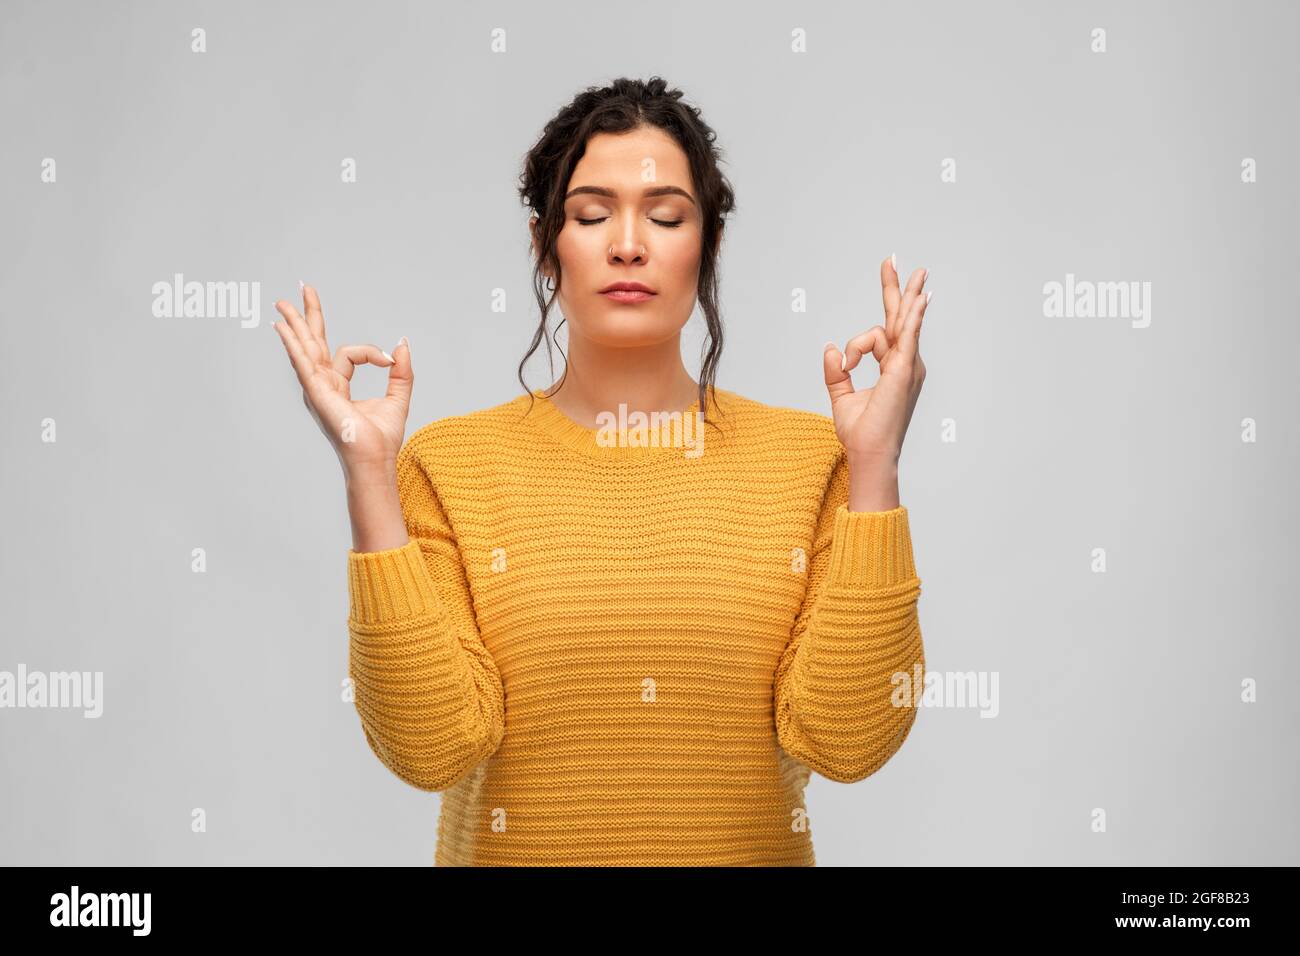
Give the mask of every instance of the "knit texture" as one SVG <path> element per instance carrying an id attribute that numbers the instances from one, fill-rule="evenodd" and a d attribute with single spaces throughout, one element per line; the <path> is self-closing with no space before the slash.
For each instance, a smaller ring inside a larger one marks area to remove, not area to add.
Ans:
<path id="1" fill-rule="evenodd" d="M 385 767 L 417 789 L 442 792 L 435 865 L 816 865 L 804 791 L 811 771 L 846 784 L 872 775 L 900 748 L 916 717 L 912 697 L 896 705 L 897 675 L 925 673 L 908 511 L 849 512 L 849 465 L 830 418 L 812 412 L 769 406 L 720 388 L 700 443 L 696 401 L 677 419 L 684 427 L 642 446 L 635 417 L 616 438 L 572 421 L 538 391 L 494 407 L 434 421 L 408 437 L 397 460 L 399 492 L 411 542 L 386 552 L 348 552 L 350 669 L 364 739 Z"/>

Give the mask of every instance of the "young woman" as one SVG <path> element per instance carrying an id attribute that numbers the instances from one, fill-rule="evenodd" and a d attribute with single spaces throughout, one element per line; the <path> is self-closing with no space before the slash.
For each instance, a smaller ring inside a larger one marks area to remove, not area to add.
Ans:
<path id="1" fill-rule="evenodd" d="M 924 375 L 917 342 L 928 298 L 920 268 L 901 289 L 892 256 L 880 264 L 885 322 L 822 352 L 833 417 L 763 404 L 711 384 L 722 340 L 717 301 L 717 258 L 725 215 L 734 205 L 709 125 L 658 77 L 585 90 L 553 118 L 527 156 L 519 192 L 531 211 L 535 289 L 542 313 L 531 356 L 557 299 L 571 330 L 562 381 L 490 408 L 432 421 L 403 441 L 413 382 L 411 348 L 405 336 L 390 355 L 371 345 L 341 346 L 331 358 L 318 292 L 303 286 L 303 313 L 280 300 L 278 330 L 303 388 L 305 402 L 342 461 L 354 536 L 348 557 L 350 669 L 364 739 L 387 768 L 414 787 L 442 793 L 436 865 L 814 865 L 804 793 L 811 771 L 845 783 L 873 774 L 900 748 L 916 717 L 912 694 L 925 669 L 908 516 L 898 500 L 897 463 Z M 682 365 L 679 336 L 698 299 L 708 323 L 709 346 L 698 384 Z M 353 402 L 348 386 L 357 365 L 388 367 L 386 397 Z M 849 374 L 867 354 L 880 363 L 877 385 L 855 390 Z"/>

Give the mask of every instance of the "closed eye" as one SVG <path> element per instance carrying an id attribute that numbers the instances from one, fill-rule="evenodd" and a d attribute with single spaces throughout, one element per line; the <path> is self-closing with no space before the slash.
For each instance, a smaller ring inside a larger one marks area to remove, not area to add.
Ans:
<path id="1" fill-rule="evenodd" d="M 653 219 L 651 221 L 668 228 L 675 228 L 680 226 L 686 220 L 670 221 L 665 221 Z M 604 221 L 607 217 L 599 217 L 601 218 L 588 219 L 576 218 L 581 225 L 593 225 Z"/>

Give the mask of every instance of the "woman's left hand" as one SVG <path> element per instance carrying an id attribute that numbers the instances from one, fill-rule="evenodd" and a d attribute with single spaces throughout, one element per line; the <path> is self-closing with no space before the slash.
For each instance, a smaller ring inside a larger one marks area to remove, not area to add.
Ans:
<path id="1" fill-rule="evenodd" d="M 922 291 L 929 271 L 920 267 L 912 273 L 905 289 L 901 291 L 892 255 L 880 264 L 885 321 L 848 341 L 843 354 L 828 341 L 823 355 L 825 380 L 831 400 L 834 427 L 851 461 L 889 466 L 897 464 L 905 435 L 925 377 L 925 367 L 919 355 L 919 337 L 930 294 Z M 867 353 L 879 362 L 879 380 L 871 387 L 855 391 L 849 373 Z"/>

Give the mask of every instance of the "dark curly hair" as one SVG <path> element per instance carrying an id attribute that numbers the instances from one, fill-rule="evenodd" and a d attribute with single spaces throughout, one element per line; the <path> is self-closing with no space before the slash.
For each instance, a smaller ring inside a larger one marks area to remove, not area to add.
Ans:
<path id="1" fill-rule="evenodd" d="M 708 425 L 708 399 L 716 404 L 714 380 L 724 338 L 718 302 L 718 253 L 725 217 L 736 205 L 731 185 L 718 167 L 722 151 L 714 145 L 716 132 L 700 118 L 700 109 L 681 102 L 682 91 L 668 88 L 666 82 L 656 75 L 647 81 L 622 77 L 601 88 L 589 86 L 553 117 L 525 158 L 519 189 L 521 200 L 538 218 L 535 234 L 538 254 L 533 271 L 534 292 L 541 312 L 541 321 L 518 368 L 518 379 L 532 401 L 532 394 L 523 377 L 524 366 L 545 337 L 548 357 L 553 374 L 552 342 L 545 332 L 549 311 L 562 278 L 555 243 L 564 223 L 564 196 L 573 171 L 584 154 L 589 137 L 599 132 L 622 133 L 653 125 L 674 138 L 686 154 L 702 215 L 702 242 L 697 297 L 706 320 L 707 334 L 699 380 L 699 406 Z M 549 266 L 557 284 L 547 298 L 543 268 Z"/>

